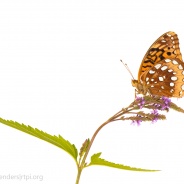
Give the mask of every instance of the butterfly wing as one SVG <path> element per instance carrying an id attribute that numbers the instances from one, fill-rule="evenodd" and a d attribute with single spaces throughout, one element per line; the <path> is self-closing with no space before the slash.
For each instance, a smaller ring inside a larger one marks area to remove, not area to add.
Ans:
<path id="1" fill-rule="evenodd" d="M 158 38 L 151 46 L 148 50 L 143 59 L 139 69 L 138 76 L 138 82 L 140 82 L 140 78 L 144 72 L 148 70 L 154 66 L 157 63 L 164 59 L 169 58 L 177 58 L 183 61 L 179 46 L 179 42 L 177 34 L 173 32 L 169 31 L 170 32 L 167 32 Z"/>
<path id="2" fill-rule="evenodd" d="M 170 97 L 179 97 L 177 98 L 184 96 L 184 62 L 177 58 L 173 59 L 169 59 L 164 59 L 160 61 L 157 63 L 152 67 L 148 71 L 144 72 L 140 79 L 142 84 L 147 87 L 149 93 L 153 95 L 163 96 Z"/>

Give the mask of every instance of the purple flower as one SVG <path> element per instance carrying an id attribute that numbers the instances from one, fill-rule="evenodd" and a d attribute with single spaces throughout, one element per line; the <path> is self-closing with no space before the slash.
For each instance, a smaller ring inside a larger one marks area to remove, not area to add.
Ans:
<path id="1" fill-rule="evenodd" d="M 133 124 L 137 124 L 139 127 L 141 122 L 142 122 L 141 117 L 143 116 L 137 115 L 137 117 L 141 118 L 137 120 L 133 120 L 132 123 Z"/>
<path id="2" fill-rule="evenodd" d="M 157 122 L 159 118 L 160 119 L 164 119 L 165 117 L 164 115 L 160 114 L 159 115 L 159 110 L 163 111 L 164 110 L 168 111 L 171 105 L 172 104 L 170 99 L 166 97 L 153 96 L 153 100 L 152 97 L 148 96 L 147 98 L 141 97 L 136 97 L 136 98 L 133 104 L 135 108 L 134 110 L 137 110 L 137 108 L 143 109 L 141 108 L 146 108 L 152 111 L 149 112 L 151 113 L 145 113 L 142 111 L 138 112 L 137 115 L 132 117 L 132 124 L 140 126 L 141 122 L 144 121 L 152 121 L 152 123 Z"/>
<path id="3" fill-rule="evenodd" d="M 171 100 L 168 98 L 163 96 L 164 97 L 161 97 L 162 102 L 163 100 L 163 104 L 157 104 L 155 103 L 154 105 L 156 109 L 161 110 L 168 110 L 169 109 Z"/>
<path id="4" fill-rule="evenodd" d="M 163 96 L 161 99 L 162 99 L 164 103 L 161 108 L 161 110 L 168 110 L 170 106 L 171 99 L 168 98 Z"/>
<path id="5" fill-rule="evenodd" d="M 143 121 L 141 120 L 134 120 L 133 119 L 132 124 L 137 124 L 137 126 L 140 126 L 140 123 Z"/>
<path id="6" fill-rule="evenodd" d="M 142 109 L 145 103 L 145 101 L 143 97 L 136 97 L 136 100 L 140 109 Z"/>
<path id="7" fill-rule="evenodd" d="M 154 115 L 153 120 L 152 118 L 152 123 L 157 122 L 158 118 L 158 114 L 159 116 L 158 111 L 157 109 L 152 109 L 154 110 L 150 113 Z"/>

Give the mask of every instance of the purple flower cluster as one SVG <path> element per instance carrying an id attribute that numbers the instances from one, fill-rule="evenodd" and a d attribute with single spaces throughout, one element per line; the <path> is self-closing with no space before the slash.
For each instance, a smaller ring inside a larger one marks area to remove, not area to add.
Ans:
<path id="1" fill-rule="evenodd" d="M 166 110 L 168 111 L 170 106 L 171 100 L 168 98 L 163 96 L 163 97 L 160 98 L 161 102 L 157 103 L 146 103 L 150 108 L 150 104 L 152 106 L 151 109 L 152 109 L 151 114 L 153 115 L 152 122 L 152 123 L 157 122 L 157 121 L 159 117 L 158 109 L 159 110 Z M 135 101 L 139 108 L 142 109 L 144 107 L 146 108 L 145 104 L 145 100 L 144 97 L 136 97 L 136 101 Z M 137 120 L 133 120 L 132 122 L 133 124 L 137 124 L 139 126 L 142 121 L 143 121 L 142 118 L 145 117 L 138 114 L 137 115 Z"/>
<path id="2" fill-rule="evenodd" d="M 133 119 L 132 124 L 137 124 L 139 126 L 142 121 L 141 118 L 142 116 L 138 115 L 136 116 L 140 118 L 139 120 L 134 120 Z"/>
<path id="3" fill-rule="evenodd" d="M 168 98 L 163 96 L 161 99 L 163 100 L 164 104 L 162 107 L 162 110 L 168 110 L 170 106 L 171 99 Z"/>
<path id="4" fill-rule="evenodd" d="M 171 100 L 168 98 L 163 96 L 164 97 L 161 97 L 162 102 L 163 100 L 163 104 L 154 104 L 155 107 L 159 110 L 168 110 L 169 109 Z"/>
<path id="5" fill-rule="evenodd" d="M 142 109 L 145 103 L 145 99 L 142 97 L 138 97 L 137 95 L 136 100 L 136 102 L 139 108 Z M 142 116 L 137 114 L 137 117 L 140 119 L 136 120 L 134 120 L 133 119 L 132 124 L 137 124 L 139 126 L 142 121 L 142 119 L 141 121 Z"/>
<path id="6" fill-rule="evenodd" d="M 140 109 L 142 109 L 145 103 L 145 101 L 143 97 L 136 97 L 136 102 L 137 102 Z"/>

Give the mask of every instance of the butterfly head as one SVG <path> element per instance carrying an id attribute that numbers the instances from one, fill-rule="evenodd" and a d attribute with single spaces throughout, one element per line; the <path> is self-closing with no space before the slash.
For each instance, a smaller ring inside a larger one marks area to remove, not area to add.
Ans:
<path id="1" fill-rule="evenodd" d="M 147 86 L 139 82 L 138 81 L 138 80 L 133 79 L 132 82 L 132 86 L 136 88 L 137 93 L 140 94 L 146 95 L 147 94 L 149 90 L 148 90 Z"/>

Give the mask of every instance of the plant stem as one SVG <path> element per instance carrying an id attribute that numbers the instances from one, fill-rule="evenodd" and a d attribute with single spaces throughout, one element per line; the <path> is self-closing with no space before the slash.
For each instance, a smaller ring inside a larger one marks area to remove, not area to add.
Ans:
<path id="1" fill-rule="evenodd" d="M 79 184 L 80 176 L 81 176 L 82 168 L 78 167 L 78 172 L 76 180 L 76 184 Z"/>
<path id="2" fill-rule="evenodd" d="M 79 184 L 79 182 L 81 174 L 82 171 L 85 166 L 85 162 L 88 154 L 93 143 L 95 138 L 100 130 L 106 125 L 111 122 L 117 120 L 115 119 L 121 116 L 129 111 L 128 109 L 123 109 L 121 110 L 110 118 L 105 122 L 97 129 L 93 135 L 87 148 L 82 160 L 80 165 L 78 167 L 78 172 L 76 180 L 76 184 Z"/>

